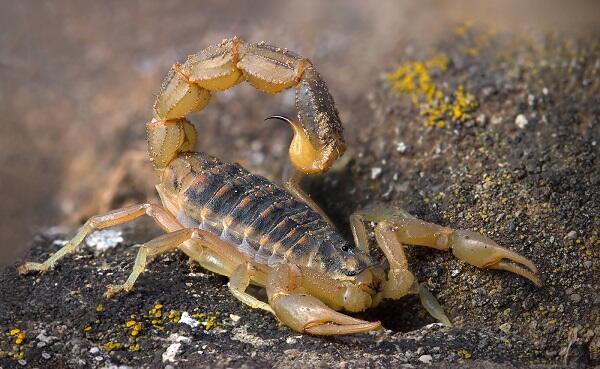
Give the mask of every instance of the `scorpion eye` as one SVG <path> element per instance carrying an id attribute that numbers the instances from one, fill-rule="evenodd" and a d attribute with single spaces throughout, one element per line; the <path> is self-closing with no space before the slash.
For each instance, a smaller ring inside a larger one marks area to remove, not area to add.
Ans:
<path id="1" fill-rule="evenodd" d="M 348 252 L 352 250 L 352 247 L 350 245 L 346 244 L 345 244 L 341 246 L 341 250 L 344 252 Z"/>

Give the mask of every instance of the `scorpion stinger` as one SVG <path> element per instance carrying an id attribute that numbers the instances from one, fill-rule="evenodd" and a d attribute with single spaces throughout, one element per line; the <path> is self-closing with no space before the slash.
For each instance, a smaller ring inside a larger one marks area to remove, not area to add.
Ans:
<path id="1" fill-rule="evenodd" d="M 321 154 L 314 144 L 311 142 L 309 134 L 307 134 L 305 128 L 303 128 L 301 124 L 281 115 L 273 115 L 264 119 L 265 121 L 271 119 L 280 120 L 288 123 L 293 130 L 294 134 L 289 149 L 290 157 L 291 161 L 295 168 L 306 168 L 310 163 L 314 163 Z M 305 170 L 304 173 L 309 174 L 314 173 Z"/>

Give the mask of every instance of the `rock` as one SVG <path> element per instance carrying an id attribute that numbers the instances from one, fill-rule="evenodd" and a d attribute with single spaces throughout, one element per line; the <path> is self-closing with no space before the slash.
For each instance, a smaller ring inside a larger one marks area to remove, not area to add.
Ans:
<path id="1" fill-rule="evenodd" d="M 565 237 L 566 240 L 574 240 L 577 236 L 577 232 L 573 230 L 568 233 L 567 234 Z"/>
<path id="2" fill-rule="evenodd" d="M 165 362 L 176 362 L 175 358 L 180 351 L 181 347 L 181 343 L 172 343 L 172 344 L 168 346 L 164 353 L 162 355 L 162 361 Z"/>
<path id="3" fill-rule="evenodd" d="M 195 328 L 199 326 L 201 324 L 197 320 L 191 317 L 188 312 L 184 311 L 181 315 L 179 322 L 181 324 L 185 324 L 191 327 L 191 328 Z"/>
<path id="4" fill-rule="evenodd" d="M 580 302 L 582 298 L 580 294 L 575 293 L 571 295 L 570 296 L 570 300 L 574 303 L 578 303 Z"/>
<path id="5" fill-rule="evenodd" d="M 519 114 L 515 119 L 515 123 L 520 129 L 524 129 L 528 124 L 528 121 L 524 114 Z"/>
<path id="6" fill-rule="evenodd" d="M 381 175 L 382 171 L 383 170 L 379 167 L 375 167 L 371 168 L 371 179 L 376 179 Z"/>
<path id="7" fill-rule="evenodd" d="M 501 325 L 500 324 L 499 329 L 505 333 L 509 333 L 511 326 L 511 324 L 509 323 L 505 323 Z"/>
<path id="8" fill-rule="evenodd" d="M 418 360 L 424 363 L 429 364 L 431 363 L 433 358 L 432 357 L 431 355 L 421 355 Z"/>

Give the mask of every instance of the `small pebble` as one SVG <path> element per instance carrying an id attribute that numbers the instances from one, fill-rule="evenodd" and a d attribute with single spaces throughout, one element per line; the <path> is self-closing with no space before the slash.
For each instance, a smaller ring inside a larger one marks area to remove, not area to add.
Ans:
<path id="1" fill-rule="evenodd" d="M 430 355 L 423 355 L 419 357 L 419 361 L 420 361 L 427 364 L 431 363 L 432 360 L 432 356 Z"/>
<path id="2" fill-rule="evenodd" d="M 497 125 L 502 123 L 502 117 L 494 116 L 492 116 L 491 120 L 491 124 L 493 125 Z"/>
<path id="3" fill-rule="evenodd" d="M 45 352 L 44 352 L 41 354 L 42 358 L 47 360 L 51 358 L 51 355 L 49 353 Z"/>
<path id="4" fill-rule="evenodd" d="M 527 118 L 522 114 L 518 114 L 515 120 L 515 124 L 521 129 L 523 129 L 527 126 L 528 122 Z"/>
<path id="5" fill-rule="evenodd" d="M 19 359 L 18 362 L 19 365 L 24 366 L 27 364 L 27 361 L 23 359 Z"/>
<path id="6" fill-rule="evenodd" d="M 162 361 L 165 362 L 169 362 L 167 361 L 174 362 L 175 358 L 180 351 L 181 347 L 181 343 L 174 343 L 167 347 L 167 348 L 163 354 L 162 355 Z"/>
<path id="7" fill-rule="evenodd" d="M 104 358 L 101 356 L 98 356 L 94 357 L 94 360 L 99 361 L 97 362 L 103 361 Z"/>
<path id="8" fill-rule="evenodd" d="M 586 269 L 590 269 L 592 265 L 592 261 L 588 261 L 590 260 L 586 261 L 583 264 L 583 265 Z"/>
<path id="9" fill-rule="evenodd" d="M 382 172 L 382 168 L 378 167 L 375 167 L 371 168 L 371 179 L 376 179 L 380 176 Z"/>
<path id="10" fill-rule="evenodd" d="M 570 296 L 571 301 L 575 303 L 579 303 L 580 302 L 582 298 L 580 294 L 575 293 L 571 295 Z"/>
<path id="11" fill-rule="evenodd" d="M 568 233 L 567 234 L 565 237 L 566 240 L 572 240 L 576 238 L 577 236 L 577 232 L 574 230 L 573 230 Z"/>
<path id="12" fill-rule="evenodd" d="M 41 343 L 48 344 L 57 338 L 53 336 L 47 336 L 46 334 L 46 330 L 41 330 L 39 334 L 36 337 L 36 339 L 40 341 Z M 37 346 L 40 347 L 44 347 L 42 346 Z"/>
<path id="13" fill-rule="evenodd" d="M 116 246 L 124 240 L 121 230 L 108 229 L 104 230 L 95 231 L 88 236 L 85 241 L 88 246 L 97 250 L 102 251 L 112 248 Z"/>
<path id="14" fill-rule="evenodd" d="M 405 143 L 403 142 L 399 142 L 398 144 L 397 142 L 396 151 L 397 151 L 401 153 L 405 153 L 407 149 L 407 147 Z"/>
<path id="15" fill-rule="evenodd" d="M 166 369 L 175 369 L 174 366 L 173 366 L 169 364 L 170 365 L 167 365 L 163 368 Z"/>
<path id="16" fill-rule="evenodd" d="M 509 323 L 505 323 L 501 325 L 500 324 L 499 329 L 505 333 L 507 333 L 509 332 L 511 328 L 511 324 Z"/>
<path id="17" fill-rule="evenodd" d="M 200 322 L 190 316 L 188 312 L 184 311 L 181 315 L 179 322 L 179 324 L 185 324 L 191 327 L 191 328 L 195 328 L 199 326 Z"/>
<path id="18" fill-rule="evenodd" d="M 94 347 L 90 348 L 89 352 L 92 354 L 96 354 L 99 353 L 99 348 L 97 347 Z"/>

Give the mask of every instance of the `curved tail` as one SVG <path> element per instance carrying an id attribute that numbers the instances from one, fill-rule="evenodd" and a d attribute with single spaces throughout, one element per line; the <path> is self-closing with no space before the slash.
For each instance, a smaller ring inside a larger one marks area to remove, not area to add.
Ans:
<path id="1" fill-rule="evenodd" d="M 149 155 L 156 171 L 160 174 L 179 153 L 195 150 L 196 133 L 193 125 L 184 118 L 189 113 L 201 110 L 210 102 L 211 92 L 225 90 L 245 80 L 257 89 L 264 92 L 274 94 L 292 87 L 296 89 L 296 106 L 298 113 L 298 121 L 286 120 L 291 124 L 294 134 L 289 150 L 290 159 L 295 168 L 301 172 L 309 174 L 327 171 L 336 159 L 342 155 L 345 150 L 342 127 L 334 101 L 326 85 L 309 60 L 285 49 L 261 43 L 247 44 L 236 37 L 211 46 L 194 55 L 189 56 L 184 64 L 175 64 L 163 82 L 155 102 L 153 120 L 147 124 Z"/>

